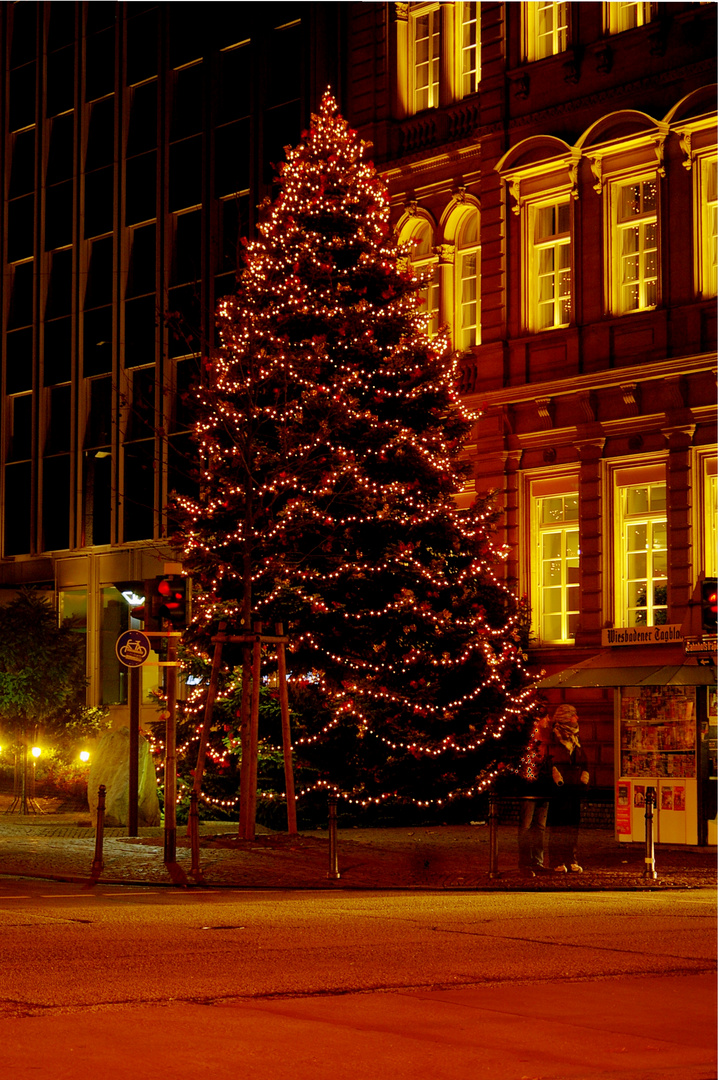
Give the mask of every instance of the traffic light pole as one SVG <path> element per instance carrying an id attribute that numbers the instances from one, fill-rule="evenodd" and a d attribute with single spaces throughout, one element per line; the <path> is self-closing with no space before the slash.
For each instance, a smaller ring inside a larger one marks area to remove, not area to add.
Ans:
<path id="1" fill-rule="evenodd" d="M 177 672 L 176 662 L 177 650 L 176 637 L 169 636 L 167 640 L 167 711 L 165 746 L 164 792 L 164 864 L 176 863 L 176 793 L 177 789 L 176 748 L 176 718 Z"/>
<path id="2" fill-rule="evenodd" d="M 139 726 L 142 668 L 138 666 L 129 667 L 129 750 L 128 835 L 133 838 L 138 836 L 139 748 Z"/>

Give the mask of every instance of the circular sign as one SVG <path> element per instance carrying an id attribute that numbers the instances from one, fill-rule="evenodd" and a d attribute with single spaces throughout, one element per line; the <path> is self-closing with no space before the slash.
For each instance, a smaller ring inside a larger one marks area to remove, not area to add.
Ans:
<path id="1" fill-rule="evenodd" d="M 136 630 L 132 630 L 123 632 L 117 639 L 115 651 L 119 660 L 128 667 L 135 667 L 142 666 L 148 658 L 151 648 L 150 640 L 143 632 Z"/>

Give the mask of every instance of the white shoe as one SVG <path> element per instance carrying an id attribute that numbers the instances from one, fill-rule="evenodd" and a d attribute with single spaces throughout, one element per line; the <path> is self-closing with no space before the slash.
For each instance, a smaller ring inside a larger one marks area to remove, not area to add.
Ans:
<path id="1" fill-rule="evenodd" d="M 584 872 L 582 867 L 576 863 L 572 863 L 569 868 L 571 872 L 578 873 Z"/>
<path id="2" fill-rule="evenodd" d="M 567 867 L 563 864 L 560 865 L 553 868 L 554 872 L 566 873 L 567 871 Z"/>

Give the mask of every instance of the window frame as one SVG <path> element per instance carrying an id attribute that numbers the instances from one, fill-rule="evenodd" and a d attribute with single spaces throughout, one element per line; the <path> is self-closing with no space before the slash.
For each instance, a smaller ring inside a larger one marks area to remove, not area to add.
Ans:
<path id="1" fill-rule="evenodd" d="M 522 4 L 523 59 L 529 62 L 534 62 L 562 54 L 569 50 L 571 42 L 570 38 L 571 4 L 565 0 L 531 0 Z M 539 33 L 541 13 L 552 10 L 555 24 L 551 31 L 551 51 L 543 51 L 540 47 L 541 39 L 546 39 L 547 35 Z"/>
<path id="2" fill-rule="evenodd" d="M 400 230 L 398 239 L 401 245 L 414 246 L 420 235 L 428 231 L 429 252 L 416 255 L 410 249 L 406 254 L 407 263 L 419 274 L 431 270 L 431 278 L 424 287 L 417 291 L 424 302 L 423 313 L 427 315 L 429 336 L 434 337 L 438 333 L 440 322 L 441 300 L 441 283 L 438 254 L 435 244 L 436 235 L 434 223 L 422 214 L 416 214 L 407 220 Z"/>
<path id="3" fill-rule="evenodd" d="M 537 645 L 544 647 L 575 645 L 575 632 L 580 614 L 580 528 L 579 477 L 576 472 L 556 475 L 540 475 L 527 477 L 525 495 L 526 505 L 529 586 L 532 632 Z M 551 532 L 561 534 L 561 580 L 559 585 L 561 592 L 561 603 L 559 612 L 544 611 L 545 589 L 542 572 L 545 561 L 542 548 L 542 540 Z M 545 499 L 575 497 L 577 502 L 575 523 L 569 522 L 541 525 L 541 505 Z M 568 576 L 568 560 L 574 558 L 568 553 L 566 540 L 569 534 L 575 534 L 578 544 L 576 559 L 578 575 L 575 585 L 570 582 Z M 551 615 L 558 616 L 561 621 L 562 636 L 555 638 L 543 635 L 545 620 Z M 569 591 L 575 587 L 579 606 L 575 609 L 569 606 Z M 569 633 L 571 617 L 576 619 L 573 636 Z"/>
<path id="4" fill-rule="evenodd" d="M 611 177 L 606 186 L 608 232 L 605 265 L 608 277 L 607 292 L 610 313 L 615 316 L 633 315 L 655 310 L 660 306 L 662 293 L 661 222 L 661 184 L 658 170 L 652 169 L 625 173 Z M 630 279 L 624 281 L 621 272 L 622 263 L 621 240 L 631 226 L 632 221 L 641 227 L 653 224 L 655 228 L 655 248 L 643 246 L 637 251 L 642 269 L 637 281 L 639 288 L 639 304 L 635 308 L 624 305 L 623 289 L 630 286 Z M 643 211 L 633 219 L 619 220 L 621 194 L 627 187 L 642 185 L 652 182 L 656 184 L 655 211 L 649 212 Z M 655 251 L 655 261 L 656 271 L 654 280 L 643 272 L 644 260 L 651 251 Z M 647 285 L 655 280 L 655 300 L 647 302 Z"/>
<path id="5" fill-rule="evenodd" d="M 454 244 L 453 316 L 453 337 L 455 349 L 463 354 L 468 353 L 472 348 L 481 344 L 481 248 L 480 215 L 479 209 L 471 204 L 464 211 L 459 213 L 455 229 Z M 475 261 L 475 273 L 473 277 L 475 284 L 475 300 L 467 302 L 476 304 L 476 320 L 468 329 L 473 331 L 474 340 L 466 345 L 463 338 L 464 331 L 463 314 L 466 304 L 463 297 L 463 283 L 470 278 L 463 275 L 463 259 L 473 257 Z M 461 244 L 462 235 L 472 214 L 476 216 L 476 243 Z"/>
<path id="6" fill-rule="evenodd" d="M 566 190 L 551 197 L 525 201 L 524 216 L 522 265 L 524 269 L 523 305 L 524 309 L 523 324 L 529 331 L 538 333 L 558 329 L 564 329 L 572 325 L 575 307 L 574 284 L 575 280 L 574 265 L 574 225 L 573 200 L 570 192 Z M 554 321 L 550 324 L 541 325 L 540 315 L 542 303 L 539 296 L 539 283 L 541 276 L 539 264 L 541 252 L 551 248 L 555 251 L 566 246 L 569 250 L 568 268 L 554 267 L 552 272 L 554 281 L 553 311 L 555 320 L 562 301 L 560 290 L 556 288 L 562 269 L 567 271 L 570 285 L 568 295 L 569 317 L 564 321 Z M 555 232 L 541 244 L 536 236 L 540 211 L 550 208 L 568 207 L 568 229 L 562 232 Z"/>
<path id="7" fill-rule="evenodd" d="M 668 538 L 668 485 L 667 464 L 664 460 L 658 464 L 638 463 L 631 465 L 624 464 L 611 470 L 610 476 L 614 526 L 612 566 L 614 575 L 613 602 L 614 625 L 623 628 L 635 626 L 648 627 L 667 624 L 668 614 L 669 557 Z M 666 539 L 665 548 L 649 546 L 645 579 L 637 576 L 629 577 L 630 552 L 627 546 L 627 529 L 630 524 L 640 525 L 644 518 L 650 525 L 661 524 L 665 525 Z M 625 493 L 631 488 L 661 486 L 665 489 L 666 497 L 663 509 L 632 515 L 627 513 L 624 502 Z M 646 622 L 629 622 L 629 612 L 638 610 L 641 605 L 630 603 L 629 591 L 630 583 L 646 580 L 645 606 Z M 665 575 L 652 573 L 654 551 L 665 553 L 666 569 Z M 665 583 L 666 595 L 665 602 L 657 604 L 654 597 L 657 584 Z M 658 624 L 652 616 L 656 608 L 663 611 L 665 616 Z"/>
<path id="8" fill-rule="evenodd" d="M 409 41 L 408 64 L 409 86 L 408 102 L 410 114 L 414 115 L 439 107 L 441 91 L 442 39 L 442 5 L 436 1 L 432 3 L 410 3 L 408 7 L 408 33 Z M 427 103 L 419 105 L 417 99 L 419 91 L 417 84 L 416 27 L 419 20 L 428 16 L 430 21 L 428 38 L 430 55 L 427 62 L 429 67 L 429 80 L 426 87 L 420 88 L 427 91 Z M 436 53 L 432 55 L 431 50 L 434 42 L 436 46 Z M 432 68 L 436 65 L 436 75 L 434 79 Z"/>
<path id="9" fill-rule="evenodd" d="M 696 157 L 694 174 L 695 178 L 694 198 L 696 242 L 696 293 L 702 299 L 712 299 L 718 296 L 718 155 L 714 147 Z M 716 172 L 712 182 L 713 194 L 712 202 L 708 199 L 710 181 L 706 174 L 711 167 Z"/>
<path id="10" fill-rule="evenodd" d="M 466 8 L 470 6 L 465 0 L 461 0 L 452 6 L 455 23 L 453 33 L 455 56 L 455 76 L 456 98 L 461 100 L 478 92 L 481 80 L 481 5 L 478 1 L 474 5 L 475 9 L 474 18 L 468 20 L 464 18 Z M 464 58 L 466 50 L 463 31 L 466 24 L 475 24 L 475 43 L 469 48 L 474 48 L 476 62 L 474 67 L 467 73 L 464 69 Z M 464 80 L 468 73 L 471 81 L 471 89 L 465 89 Z"/>
<path id="11" fill-rule="evenodd" d="M 605 2 L 604 7 L 604 31 L 610 35 L 614 35 L 646 25 L 652 22 L 657 11 L 657 4 L 653 2 L 639 2 L 635 3 L 623 2 Z M 630 8 L 636 8 L 636 21 L 630 26 L 620 26 L 625 10 Z"/>

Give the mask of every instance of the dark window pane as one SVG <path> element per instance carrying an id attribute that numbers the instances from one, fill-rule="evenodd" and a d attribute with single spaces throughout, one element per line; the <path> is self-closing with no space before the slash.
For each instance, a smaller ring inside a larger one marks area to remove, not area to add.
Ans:
<path id="1" fill-rule="evenodd" d="M 73 236 L 73 180 L 69 180 L 46 189 L 45 244 L 45 249 L 49 250 L 71 244 Z"/>
<path id="2" fill-rule="evenodd" d="M 5 471 L 5 509 L 4 556 L 30 553 L 31 544 L 31 462 L 7 465 Z"/>
<path id="3" fill-rule="evenodd" d="M 6 392 L 10 394 L 24 392 L 32 389 L 33 370 L 33 329 L 29 328 L 9 333 L 6 337 Z"/>
<path id="4" fill-rule="evenodd" d="M 30 325 L 33 320 L 33 302 L 34 262 L 28 262 L 15 267 L 13 271 L 13 282 L 8 328 L 13 328 Z"/>
<path id="5" fill-rule="evenodd" d="M 228 295 L 235 293 L 237 288 L 237 276 L 236 271 L 215 276 L 214 281 L 214 302 L 215 306 L 222 297 Z"/>
<path id="6" fill-rule="evenodd" d="M 111 372 L 112 368 L 112 307 L 107 307 L 85 312 L 83 319 L 83 372 L 86 377 Z"/>
<path id="7" fill-rule="evenodd" d="M 86 27 L 88 35 L 113 26 L 117 15 L 117 7 L 115 3 L 110 0 L 95 0 L 87 5 L 87 22 Z"/>
<path id="8" fill-rule="evenodd" d="M 74 149 L 73 143 L 74 125 L 74 114 L 67 114 L 55 118 L 52 122 L 47 170 L 46 183 L 51 184 L 71 178 L 74 171 L 73 167 Z"/>
<path id="9" fill-rule="evenodd" d="M 34 191 L 35 187 L 35 130 L 31 129 L 15 135 L 12 140 L 12 164 L 9 191 L 9 199 Z"/>
<path id="10" fill-rule="evenodd" d="M 270 108 L 300 98 L 301 92 L 302 25 L 300 24 L 275 30 L 270 37 L 269 53 L 271 57 L 272 77 L 267 80 L 267 103 Z"/>
<path id="11" fill-rule="evenodd" d="M 31 393 L 22 396 L 11 398 L 11 440 L 8 460 L 15 461 L 25 460 L 31 458 L 32 430 L 32 413 L 33 397 Z"/>
<path id="12" fill-rule="evenodd" d="M 173 258 L 170 285 L 177 285 L 195 281 L 201 277 L 201 211 L 197 210 L 183 215 L 178 215 L 175 219 L 175 228 Z"/>
<path id="13" fill-rule="evenodd" d="M 29 126 L 35 122 L 35 64 L 33 63 L 10 72 L 10 80 L 9 128 L 12 131 Z"/>
<path id="14" fill-rule="evenodd" d="M 12 67 L 23 64 L 36 57 L 36 29 L 37 7 L 35 3 L 26 2 L 12 4 L 12 41 L 10 63 Z"/>
<path id="15" fill-rule="evenodd" d="M 84 234 L 85 238 L 111 231 L 113 226 L 114 194 L 114 182 L 113 167 L 108 167 L 85 175 L 85 211 Z"/>
<path id="16" fill-rule="evenodd" d="M 131 297 L 155 291 L 156 255 L 156 226 L 152 224 L 134 230 L 132 244 L 126 296 Z"/>
<path id="17" fill-rule="evenodd" d="M 126 164 L 126 224 L 130 225 L 154 218 L 156 214 L 156 152 L 148 153 L 128 160 Z"/>
<path id="18" fill-rule="evenodd" d="M 195 419 L 195 401 L 192 388 L 198 377 L 198 361 L 196 356 L 188 359 L 180 361 L 176 364 L 176 391 L 173 398 L 174 412 L 172 427 L 175 432 L 189 431 L 192 427 Z"/>
<path id="19" fill-rule="evenodd" d="M 155 294 L 127 301 L 125 305 L 124 367 L 129 368 L 154 363 L 155 355 L 156 328 L 158 320 Z"/>
<path id="20" fill-rule="evenodd" d="M 169 355 L 174 357 L 187 355 L 198 351 L 201 338 L 201 316 L 199 291 L 195 285 L 185 285 L 169 290 L 167 320 L 169 328 Z"/>
<path id="21" fill-rule="evenodd" d="M 66 549 L 69 545 L 70 507 L 70 455 L 46 458 L 43 464 L 43 549 L 47 551 Z"/>
<path id="22" fill-rule="evenodd" d="M 154 81 L 137 87 L 132 90 L 132 97 L 128 138 L 126 152 L 129 157 L 155 148 L 157 144 L 157 83 Z"/>
<path id="23" fill-rule="evenodd" d="M 104 96 L 114 91 L 114 29 L 109 29 L 87 38 L 86 63 L 86 89 L 85 100 L 90 101 Z M 90 10 L 95 6 L 94 3 L 89 5 Z"/>
<path id="24" fill-rule="evenodd" d="M 49 54 L 47 60 L 47 81 L 46 116 L 54 116 L 73 108 L 74 102 L 74 47 L 70 46 Z"/>
<path id="25" fill-rule="evenodd" d="M 86 172 L 100 167 L 113 164 L 114 158 L 114 96 L 110 96 L 92 104 L 86 152 L 85 165 Z"/>
<path id="26" fill-rule="evenodd" d="M 51 454 L 70 450 L 71 432 L 71 389 L 69 385 L 53 387 L 50 394 L 50 419 L 45 454 Z"/>
<path id="27" fill-rule="evenodd" d="M 129 19 L 127 25 L 127 85 L 142 81 L 157 74 L 157 10 L 155 9 L 134 16 Z M 128 10 L 132 16 L 134 4 Z"/>
<path id="28" fill-rule="evenodd" d="M 173 435 L 168 441 L 168 493 L 183 495 L 196 498 L 199 493 L 197 458 L 197 448 L 190 434 Z"/>
<path id="29" fill-rule="evenodd" d="M 174 3 L 169 5 L 170 45 L 170 66 L 174 68 L 200 58 L 206 50 L 205 37 L 205 29 L 207 20 L 206 9 L 202 12 L 202 18 L 198 20 L 196 9 L 193 5 L 184 3 Z"/>
<path id="30" fill-rule="evenodd" d="M 174 211 L 201 204 L 202 192 L 202 137 L 195 137 L 172 145 L 170 151 L 169 210 Z"/>
<path id="31" fill-rule="evenodd" d="M 250 120 L 245 119 L 218 129 L 215 133 L 215 195 L 222 196 L 248 189 L 250 185 Z"/>
<path id="32" fill-rule="evenodd" d="M 153 436 L 155 432 L 155 366 L 147 368 L 139 369 L 132 374 L 132 401 L 128 421 L 127 440 L 134 440 Z"/>
<path id="33" fill-rule="evenodd" d="M 112 383 L 111 378 L 101 378 L 92 380 L 89 384 L 89 409 L 88 422 L 85 440 L 85 446 L 89 448 L 103 447 L 110 444 L 112 427 Z"/>
<path id="34" fill-rule="evenodd" d="M 69 381 L 71 377 L 71 368 L 72 322 L 71 318 L 63 318 L 45 323 L 44 334 L 44 384 L 48 386 L 57 383 Z"/>
<path id="35" fill-rule="evenodd" d="M 55 2 L 50 5 L 50 16 L 48 40 L 48 49 L 52 51 L 73 43 L 75 36 L 75 4 L 65 2 Z"/>
<path id="36" fill-rule="evenodd" d="M 8 261 L 13 262 L 33 255 L 34 243 L 35 201 L 34 195 L 27 195 L 8 203 Z"/>
<path id="37" fill-rule="evenodd" d="M 217 110 L 217 122 L 220 123 L 248 116 L 251 110 L 251 80 L 252 54 L 248 45 L 242 45 L 234 49 L 229 50 L 220 54 L 220 86 Z"/>
<path id="38" fill-rule="evenodd" d="M 124 540 L 128 541 L 152 538 L 154 529 L 155 470 L 154 465 L 154 440 L 125 446 L 124 457 L 125 466 L 123 495 L 124 515 Z"/>
<path id="39" fill-rule="evenodd" d="M 267 112 L 264 119 L 263 164 L 263 175 L 265 183 L 270 184 L 275 179 L 276 168 L 285 158 L 284 149 L 285 145 L 294 145 L 299 141 L 301 127 L 300 118 L 300 102 L 292 102 Z"/>
<path id="40" fill-rule="evenodd" d="M 171 139 L 175 140 L 194 135 L 202 130 L 202 114 L 205 95 L 203 91 L 203 81 L 204 71 L 202 63 L 177 72 L 175 78 L 174 98 L 172 112 Z"/>
<path id="41" fill-rule="evenodd" d="M 245 196 L 224 200 L 220 203 L 222 236 L 222 259 L 220 269 L 224 271 L 232 269 L 236 270 L 240 263 L 240 253 L 243 248 L 242 239 L 248 237 L 249 223 L 248 215 L 249 209 L 249 197 Z"/>
<path id="42" fill-rule="evenodd" d="M 109 544 L 111 540 L 112 476 L 112 459 L 108 448 L 85 455 L 84 462 L 83 492 L 84 498 L 84 543 L 91 545 L 100 545 Z"/>
<path id="43" fill-rule="evenodd" d="M 49 286 L 45 314 L 45 318 L 50 319 L 70 314 L 72 309 L 72 249 L 53 252 Z"/>
<path id="44" fill-rule="evenodd" d="M 113 238 L 109 236 L 93 242 L 91 253 L 84 304 L 85 309 L 113 303 Z"/>

